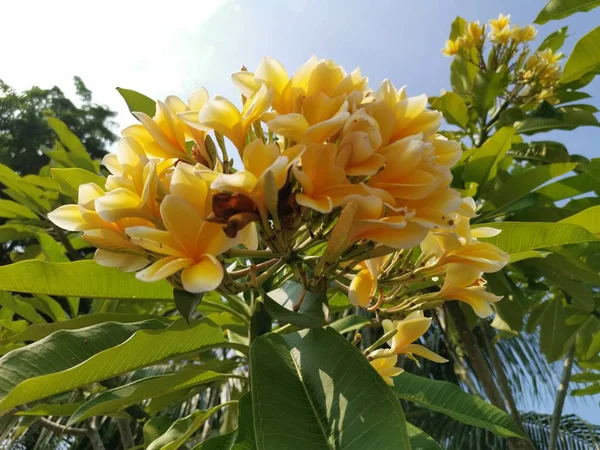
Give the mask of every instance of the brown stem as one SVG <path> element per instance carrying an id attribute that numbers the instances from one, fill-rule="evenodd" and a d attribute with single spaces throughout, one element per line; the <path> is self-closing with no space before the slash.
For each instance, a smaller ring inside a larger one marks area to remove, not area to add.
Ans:
<path id="1" fill-rule="evenodd" d="M 557 446 L 559 427 L 563 409 L 568 390 L 568 386 L 571 378 L 572 367 L 574 358 L 574 345 L 571 346 L 563 362 L 563 371 L 558 389 L 553 412 L 551 424 L 551 432 L 548 450 L 556 450 Z"/>
<path id="2" fill-rule="evenodd" d="M 523 429 L 523 425 L 510 387 L 510 383 L 507 377 L 503 366 L 494 344 L 490 340 L 486 338 L 488 350 L 490 357 L 490 362 L 496 375 L 496 376 L 500 389 L 509 409 L 509 413 L 515 422 Z"/>
<path id="3" fill-rule="evenodd" d="M 126 419 L 116 419 L 116 423 L 120 434 L 121 440 L 124 450 L 132 449 L 135 445 L 135 442 L 133 436 L 130 426 L 130 420 Z"/>
<path id="4" fill-rule="evenodd" d="M 87 429 L 83 428 L 67 427 L 61 425 L 43 417 L 39 417 L 38 422 L 44 427 L 56 434 L 68 434 L 74 436 L 86 437 L 90 440 L 93 450 L 106 450 L 100 436 L 94 427 L 91 427 Z"/>
<path id="5" fill-rule="evenodd" d="M 505 402 L 497 386 L 492 372 L 472 332 L 460 307 L 456 301 L 450 301 L 445 304 L 446 309 L 451 317 L 456 327 L 464 351 L 478 380 L 482 386 L 486 395 L 494 406 L 508 412 Z M 507 438 L 508 446 L 510 450 L 534 450 L 533 444 L 528 439 L 511 438 Z"/>

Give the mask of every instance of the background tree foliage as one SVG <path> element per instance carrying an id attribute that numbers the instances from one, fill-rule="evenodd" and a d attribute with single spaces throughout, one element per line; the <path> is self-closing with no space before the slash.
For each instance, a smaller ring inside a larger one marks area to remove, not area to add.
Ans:
<path id="1" fill-rule="evenodd" d="M 79 137 L 92 158 L 101 158 L 117 137 L 113 132 L 115 112 L 104 106 L 92 103 L 92 94 L 79 77 L 74 77 L 74 83 L 80 106 L 78 106 L 65 96 L 61 89 L 55 86 L 49 89 L 45 89 L 35 86 L 21 93 L 17 93 L 9 86 L 0 80 L 0 163 L 9 166 L 19 174 L 38 174 L 41 168 L 50 162 L 46 153 L 54 146 L 54 134 L 46 119 L 47 116 L 58 118 L 66 124 L 71 131 Z"/>
<path id="2" fill-rule="evenodd" d="M 283 302 L 266 302 L 265 310 L 255 311 L 251 290 L 242 297 L 208 294 L 182 319 L 169 283 L 144 284 L 128 274 L 89 262 L 91 250 L 78 234 L 59 231 L 46 218 L 48 211 L 77 199 L 78 185 L 91 182 L 104 186 L 99 164 L 85 137 L 99 135 L 81 130 L 54 111 L 65 122 L 49 119 L 52 135 L 48 143 L 50 164 L 36 175 L 1 164 L 0 241 L 11 244 L 10 263 L 0 269 L 0 448 L 21 449 L 33 448 L 264 449 L 279 436 L 293 436 L 286 448 L 345 448 L 378 448 L 374 438 L 388 439 L 380 448 L 449 449 L 590 449 L 600 443 L 600 426 L 561 412 L 565 397 L 600 393 L 600 199 L 600 159 L 587 159 L 537 134 L 548 130 L 598 126 L 593 105 L 580 103 L 589 97 L 583 90 L 600 68 L 596 29 L 581 39 L 567 60 L 551 102 L 540 99 L 525 102 L 509 95 L 515 85 L 506 68 L 469 62 L 475 55 L 458 54 L 451 66 L 452 91 L 431 99 L 431 106 L 443 112 L 448 125 L 447 135 L 465 142 L 463 157 L 454 169 L 454 186 L 478 201 L 478 223 L 500 228 L 503 233 L 489 240 L 510 254 L 511 262 L 503 271 L 486 277 L 493 292 L 503 296 L 493 321 L 479 319 L 455 301 L 434 312 L 434 323 L 422 343 L 451 361 L 446 364 L 402 362 L 406 372 L 398 377 L 391 391 L 374 378 L 360 352 L 382 337 L 366 314 L 354 314 L 344 293 L 332 288 L 324 298 L 305 299 L 305 309 L 293 311 L 284 306 L 298 300 L 297 284 L 282 285 Z M 539 24 L 599 5 L 577 0 L 551 0 L 538 17 Z M 153 101 L 132 91 L 120 90 L 131 109 L 152 113 Z M 563 28 L 546 36 L 540 49 L 560 50 L 568 31 Z M 452 26 L 451 40 L 463 34 L 467 22 L 458 17 Z M 541 404 L 555 402 L 554 415 L 534 412 Z M 250 333 L 261 327 L 276 330 L 250 342 Z M 328 316 L 309 304 L 328 305 Z M 303 355 L 296 366 L 291 363 L 293 354 Z M 27 124 L 46 120 L 39 114 Z M 356 375 L 356 384 L 342 374 Z M 312 326 L 302 335 L 293 331 Z M 385 405 L 374 412 L 371 404 Z M 325 319 L 331 328 L 320 328 Z"/>

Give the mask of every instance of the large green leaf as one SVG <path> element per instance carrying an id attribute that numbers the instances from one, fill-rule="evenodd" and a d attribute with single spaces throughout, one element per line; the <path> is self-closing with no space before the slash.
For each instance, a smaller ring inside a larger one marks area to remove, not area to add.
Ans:
<path id="1" fill-rule="evenodd" d="M 269 334 L 257 338 L 251 346 L 250 359 L 253 409 L 257 449 L 323 449 L 410 448 L 403 412 L 393 393 L 357 348 L 332 329 L 315 328 L 307 331 L 285 335 Z"/>
<path id="2" fill-rule="evenodd" d="M 585 173 L 581 173 L 573 176 L 567 177 L 544 186 L 536 191 L 539 194 L 552 201 L 562 200 L 595 190 L 600 189 L 600 182 L 596 181 L 593 177 Z"/>
<path id="3" fill-rule="evenodd" d="M 6 338 L 5 342 L 37 341 L 46 337 L 59 330 L 74 330 L 108 322 L 128 323 L 149 320 L 157 320 L 167 324 L 171 322 L 168 319 L 158 316 L 146 314 L 108 313 L 100 313 L 96 314 L 90 314 L 82 315 L 72 319 L 58 322 L 48 323 L 34 323 L 21 332 Z"/>
<path id="4" fill-rule="evenodd" d="M 569 16 L 577 12 L 583 12 L 588 11 L 600 5 L 600 0 L 550 0 L 544 8 L 539 13 L 535 20 L 535 23 L 540 24 L 544 24 L 549 21 L 561 19 Z"/>
<path id="5" fill-rule="evenodd" d="M 126 341 L 95 353 L 90 358 L 88 347 L 92 347 L 90 339 L 83 337 L 72 342 L 73 350 L 46 345 L 47 341 L 52 341 L 53 335 L 34 344 L 38 350 L 39 357 L 32 358 L 30 353 L 25 353 L 27 358 L 15 358 L 11 367 L 3 368 L 9 373 L 0 386 L 2 392 L 7 392 L 0 402 L 0 411 L 6 410 L 18 405 L 83 386 L 166 360 L 192 352 L 208 349 L 226 343 L 222 332 L 215 324 L 206 319 L 189 326 L 181 319 L 165 329 L 143 330 L 137 332 Z M 84 333 L 99 326 L 81 330 L 57 332 L 63 334 Z M 151 321 L 154 327 L 164 327 L 163 322 Z M 131 328 L 131 324 L 112 324 L 114 326 Z M 86 359 L 72 357 L 73 351 Z M 26 352 L 31 346 L 19 350 Z M 14 351 L 3 357 L 8 358 Z"/>
<path id="6" fill-rule="evenodd" d="M 504 127 L 497 132 L 480 147 L 475 152 L 467 162 L 465 168 L 464 177 L 464 181 L 476 182 L 481 186 L 496 176 L 498 163 L 504 156 L 510 147 L 514 132 L 513 127 Z"/>
<path id="7" fill-rule="evenodd" d="M 485 210 L 499 209 L 508 205 L 512 204 L 549 180 L 564 174 L 572 170 L 576 167 L 576 163 L 555 163 L 531 168 L 511 177 L 498 189 L 487 196 L 488 203 L 486 205 Z"/>
<path id="8" fill-rule="evenodd" d="M 518 134 L 532 134 L 554 130 L 571 130 L 581 126 L 599 126 L 598 121 L 592 112 L 568 108 L 565 106 L 557 108 L 553 108 L 552 112 L 545 112 L 541 114 L 535 113 L 521 121 L 516 128 Z M 546 108 L 552 108 L 551 106 Z"/>
<path id="9" fill-rule="evenodd" d="M 73 367 L 83 362 L 102 351 L 121 344 L 131 337 L 135 332 L 145 329 L 158 329 L 166 327 L 162 322 L 151 320 L 126 324 L 107 322 L 95 326 L 77 330 L 61 330 L 46 338 L 28 346 L 17 349 L 0 358 L 0 398 L 6 399 L 9 394 L 18 386 L 29 379 L 59 372 Z"/>
<path id="10" fill-rule="evenodd" d="M 78 191 L 81 184 L 93 183 L 104 189 L 106 179 L 87 170 L 79 168 L 51 168 L 51 176 L 59 183 L 60 191 L 71 198 L 76 201 L 78 200 Z"/>
<path id="11" fill-rule="evenodd" d="M 572 224 L 580 226 L 586 229 L 590 232 L 596 235 L 600 235 L 600 206 L 594 206 L 574 215 L 561 220 L 560 223 L 568 224 Z"/>
<path id="12" fill-rule="evenodd" d="M 176 391 L 182 389 L 226 379 L 232 376 L 205 370 L 204 366 L 197 366 L 189 365 L 174 373 L 145 378 L 133 382 L 101 393 L 78 408 L 72 415 L 67 426 L 94 416 L 105 415 L 110 412 L 119 411 L 131 405 L 138 403 L 143 400 Z"/>
<path id="13" fill-rule="evenodd" d="M 415 402 L 429 409 L 445 414 L 462 423 L 486 429 L 499 436 L 506 437 L 524 437 L 523 433 L 519 428 L 505 412 L 485 401 L 479 398 L 466 393 L 457 386 L 449 382 L 433 380 L 404 372 L 394 379 L 394 391 L 400 399 Z"/>
<path id="14" fill-rule="evenodd" d="M 485 241 L 494 244 L 509 254 L 528 250 L 532 250 L 577 243 L 592 242 L 600 240 L 586 229 L 577 225 L 565 223 L 525 222 L 506 222 L 502 223 L 494 222 L 492 223 L 478 224 L 473 227 L 489 226 L 501 230 L 499 235 L 489 238 L 485 238 Z"/>
<path id="15" fill-rule="evenodd" d="M 596 73 L 600 67 L 600 27 L 597 27 L 579 40 L 575 46 L 564 67 L 560 82 L 564 84 L 577 80 L 589 73 Z M 596 1 L 596 6 L 600 5 L 600 1 Z"/>
<path id="16" fill-rule="evenodd" d="M 166 432 L 153 442 L 145 449 L 150 450 L 175 450 L 181 447 L 200 427 L 207 419 L 217 411 L 231 403 L 225 403 L 216 406 L 205 411 L 201 410 L 196 411 L 188 416 L 176 420 Z"/>
<path id="17" fill-rule="evenodd" d="M 156 110 L 156 105 L 155 101 L 148 97 L 143 94 L 137 92 L 133 90 L 122 88 L 116 88 L 125 101 L 128 107 L 131 112 L 142 112 L 146 114 L 151 117 L 155 116 Z"/>
<path id="18" fill-rule="evenodd" d="M 118 299 L 153 300 L 173 301 L 172 285 L 165 281 L 148 283 L 138 280 L 133 273 L 122 272 L 117 269 L 100 266 L 93 261 L 81 261 L 65 263 L 49 263 L 35 260 L 31 260 L 0 267 L 0 289 L 9 291 L 40 294 L 97 298 Z"/>

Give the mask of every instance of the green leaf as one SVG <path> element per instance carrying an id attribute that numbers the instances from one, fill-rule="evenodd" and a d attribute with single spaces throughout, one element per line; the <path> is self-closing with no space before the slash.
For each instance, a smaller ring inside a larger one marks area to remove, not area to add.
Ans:
<path id="1" fill-rule="evenodd" d="M 524 222 L 506 222 L 502 223 L 494 222 L 485 224 L 477 224 L 473 227 L 489 226 L 501 230 L 499 235 L 489 238 L 485 238 L 484 240 L 497 246 L 509 254 L 529 250 L 541 249 L 556 246 L 587 242 L 592 242 L 600 240 L 584 228 L 576 225 L 564 223 Z"/>
<path id="2" fill-rule="evenodd" d="M 114 268 L 103 267 L 92 261 L 81 261 L 65 263 L 51 263 L 31 260 L 0 267 L 0 289 L 9 291 L 51 295 L 96 298 L 173 301 L 172 285 L 165 281 L 150 283 L 139 281 L 133 273 L 126 273 Z"/>
<path id="3" fill-rule="evenodd" d="M 330 324 L 331 328 L 332 328 L 339 333 L 342 334 L 359 329 L 372 324 L 372 321 L 364 317 L 353 314 L 337 320 Z"/>
<path id="4" fill-rule="evenodd" d="M 535 267 L 536 270 L 540 272 L 542 276 L 570 295 L 573 301 L 573 307 L 588 312 L 594 311 L 594 295 L 592 290 L 581 283 L 574 281 L 563 273 L 562 269 L 555 266 L 549 263 L 544 259 L 535 259 L 527 262 L 527 265 Z"/>
<path id="5" fill-rule="evenodd" d="M 5 218 L 9 219 L 20 218 L 36 219 L 39 217 L 32 211 L 27 207 L 11 200 L 0 199 L 0 218 Z"/>
<path id="6" fill-rule="evenodd" d="M 544 163 L 550 163 L 569 162 L 569 154 L 565 146 L 559 142 L 549 141 L 536 141 L 538 142 L 520 143 L 513 143 L 512 147 L 507 154 L 517 159 L 525 160 Z"/>
<path id="7" fill-rule="evenodd" d="M 542 187 L 536 191 L 537 193 L 551 201 L 556 201 L 565 199 L 576 196 L 581 194 L 599 189 L 600 191 L 600 183 L 587 174 L 583 173 L 568 177 L 567 177 Z"/>
<path id="8" fill-rule="evenodd" d="M 189 323 L 194 313 L 202 300 L 204 293 L 196 294 L 175 288 L 173 290 L 173 296 L 175 304 L 176 309 L 185 320 Z"/>
<path id="9" fill-rule="evenodd" d="M 43 404 L 38 404 L 26 410 L 16 412 L 15 415 L 20 416 L 70 416 L 74 412 L 81 406 L 81 403 L 60 404 L 56 404 L 42 403 Z"/>
<path id="10" fill-rule="evenodd" d="M 571 381 L 579 383 L 586 382 L 591 382 L 600 381 L 600 373 L 588 372 L 582 372 L 584 373 L 579 373 L 572 376 Z"/>
<path id="11" fill-rule="evenodd" d="M 200 427 L 205 421 L 217 411 L 225 406 L 228 406 L 231 402 L 221 404 L 207 410 L 199 410 L 194 412 L 188 416 L 176 420 L 165 433 L 151 443 L 146 450 L 175 450 L 181 447 Z"/>
<path id="12" fill-rule="evenodd" d="M 537 49 L 538 53 L 546 49 L 550 49 L 554 53 L 558 51 L 562 47 L 567 36 L 568 27 L 566 26 L 561 28 L 547 36 Z"/>
<path id="13" fill-rule="evenodd" d="M 580 327 L 567 324 L 567 317 L 572 314 L 566 310 L 562 305 L 560 298 L 555 298 L 545 310 L 542 317 L 540 325 L 540 346 L 542 351 L 545 355 L 549 362 L 557 361 L 566 353 L 566 349 L 570 347 L 575 337 L 575 331 Z"/>
<path id="14" fill-rule="evenodd" d="M 486 429 L 499 436 L 506 437 L 524 437 L 523 433 L 505 412 L 485 401 L 477 397 L 468 394 L 452 383 L 430 379 L 405 372 L 394 378 L 394 392 L 400 399 L 418 403 L 427 408 L 447 415 L 460 422 L 477 427 Z"/>
<path id="15" fill-rule="evenodd" d="M 502 96 L 508 84 L 508 71 L 505 66 L 501 66 L 496 72 L 490 72 L 486 73 L 478 72 L 475 76 L 472 92 L 473 98 L 473 104 L 483 118 L 486 112 L 494 106 L 497 98 Z"/>
<path id="16" fill-rule="evenodd" d="M 61 192 L 76 201 L 78 200 L 78 191 L 81 184 L 93 183 L 104 189 L 105 185 L 106 179 L 87 170 L 79 168 L 51 168 L 51 172 L 52 178 L 58 182 Z"/>
<path id="17" fill-rule="evenodd" d="M 69 420 L 67 426 L 94 416 L 101 416 L 114 411 L 118 411 L 147 399 L 179 390 L 230 378 L 232 376 L 205 370 L 203 366 L 189 365 L 174 373 L 145 378 L 133 382 L 101 393 L 78 408 Z"/>
<path id="18" fill-rule="evenodd" d="M 46 322 L 43 317 L 39 315 L 33 306 L 20 298 L 12 295 L 8 292 L 0 291 L 0 306 L 9 310 L 25 319 L 33 323 L 43 324 Z"/>
<path id="19" fill-rule="evenodd" d="M 600 206 L 594 206 L 574 215 L 561 220 L 560 223 L 568 224 L 572 224 L 580 226 L 586 229 L 590 232 L 596 235 L 600 235 Z"/>
<path id="20" fill-rule="evenodd" d="M 125 101 L 131 113 L 132 112 L 142 112 L 153 118 L 156 113 L 156 102 L 150 98 L 144 95 L 133 90 L 122 88 L 117 88 L 117 90 L 122 97 Z"/>
<path id="21" fill-rule="evenodd" d="M 108 322 L 80 330 L 59 331 L 48 337 L 31 345 L 20 348 L 9 353 L 0 359 L 0 398 L 5 397 L 19 385 L 29 379 L 65 370 L 85 361 L 99 352 L 122 343 L 132 336 L 137 330 L 164 328 L 164 324 L 158 321 L 152 320 L 127 324 L 120 324 Z"/>
<path id="22" fill-rule="evenodd" d="M 465 168 L 464 177 L 464 181 L 476 182 L 481 186 L 496 176 L 498 164 L 510 147 L 514 132 L 513 127 L 504 127 L 499 130 L 479 148 L 475 152 L 467 162 Z"/>
<path id="23" fill-rule="evenodd" d="M 488 202 L 484 210 L 497 210 L 513 203 L 527 195 L 534 189 L 554 178 L 564 174 L 572 170 L 576 167 L 576 163 L 554 163 L 531 168 L 512 176 L 498 189 L 492 192 L 487 198 Z"/>
<path id="24" fill-rule="evenodd" d="M 449 37 L 450 40 L 455 40 L 466 32 L 467 24 L 465 19 L 459 16 L 457 16 L 451 25 L 451 31 Z"/>
<path id="25" fill-rule="evenodd" d="M 407 429 L 409 437 L 412 450 L 441 450 L 441 448 L 438 444 L 433 438 L 417 427 L 407 422 Z"/>
<path id="26" fill-rule="evenodd" d="M 550 0 L 546 6 L 541 10 L 535 20 L 535 23 L 542 25 L 551 20 L 558 20 L 569 16 L 577 12 L 586 12 L 600 5 L 600 0 Z"/>
<path id="27" fill-rule="evenodd" d="M 287 323 L 303 328 L 319 327 L 325 325 L 327 316 L 326 295 L 324 292 L 318 293 L 306 291 L 299 283 L 288 281 L 280 288 L 271 292 L 264 297 L 265 307 L 266 310 L 272 318 L 280 322 Z M 301 301 L 300 307 L 296 313 L 293 308 Z"/>
<path id="28" fill-rule="evenodd" d="M 463 57 L 457 54 L 451 64 L 451 70 L 450 77 L 452 89 L 461 96 L 466 98 L 471 93 L 472 87 L 475 77 L 478 72 L 478 68 L 471 63 L 466 61 Z"/>
<path id="29" fill-rule="evenodd" d="M 448 91 L 432 102 L 431 107 L 436 110 L 442 112 L 444 117 L 449 124 L 456 125 L 464 129 L 468 126 L 469 120 L 469 115 L 467 106 L 461 97 L 452 91 Z"/>
<path id="30" fill-rule="evenodd" d="M 82 315 L 72 319 L 59 322 L 35 324 L 31 325 L 21 332 L 6 339 L 7 342 L 37 341 L 46 337 L 60 330 L 74 330 L 108 322 L 129 323 L 150 320 L 157 320 L 167 324 L 171 322 L 168 319 L 158 316 L 147 314 L 104 313 L 92 314 Z"/>
<path id="31" fill-rule="evenodd" d="M 600 26 L 593 30 L 584 36 L 577 42 L 564 67 L 562 75 L 559 81 L 562 85 L 579 79 L 589 73 L 596 73 L 600 67 Z M 600 1 L 596 1 L 596 6 L 600 5 Z"/>
<path id="32" fill-rule="evenodd" d="M 403 411 L 389 388 L 360 352 L 333 329 L 314 328 L 303 332 L 280 335 L 272 333 L 258 337 L 252 344 L 250 352 L 251 388 L 257 449 L 353 449 L 373 448 L 375 435 L 379 448 L 410 448 Z"/>
<path id="33" fill-rule="evenodd" d="M 571 392 L 572 397 L 573 396 L 579 396 L 592 395 L 599 394 L 600 392 L 600 383 L 596 383 L 582 389 L 576 389 Z"/>
<path id="34" fill-rule="evenodd" d="M 549 111 L 541 112 L 536 112 L 532 115 L 528 116 L 516 126 L 517 133 L 522 134 L 533 134 L 541 132 L 545 132 L 558 129 L 571 130 L 581 126 L 599 126 L 598 121 L 592 112 L 567 108 L 566 106 L 555 108 L 548 104 L 545 109 Z"/>
<path id="35" fill-rule="evenodd" d="M 140 330 L 124 342 L 113 344 L 106 348 L 105 341 L 111 342 L 116 336 L 102 334 L 103 342 L 92 345 L 91 339 L 86 337 L 72 341 L 70 350 L 62 346 L 52 346 L 47 343 L 53 341 L 53 335 L 36 343 L 10 353 L 0 360 L 0 369 L 9 373 L 0 378 L 0 391 L 6 394 L 0 402 L 0 412 L 18 405 L 70 390 L 192 352 L 216 347 L 226 342 L 222 331 L 214 324 L 206 319 L 190 326 L 183 320 L 178 321 L 165 329 Z M 59 336 L 90 332 L 98 329 L 101 325 L 81 330 L 58 332 Z M 118 329 L 132 329 L 132 324 L 109 324 Z M 162 322 L 148 321 L 154 328 L 165 327 Z M 28 358 L 14 357 L 14 353 L 19 351 L 26 352 Z M 102 349 L 91 356 L 88 348 L 96 346 Z M 31 358 L 30 350 L 34 345 L 39 357 Z M 14 358 L 11 365 L 6 366 L 4 358 Z M 98 340 L 98 332 L 93 337 Z"/>

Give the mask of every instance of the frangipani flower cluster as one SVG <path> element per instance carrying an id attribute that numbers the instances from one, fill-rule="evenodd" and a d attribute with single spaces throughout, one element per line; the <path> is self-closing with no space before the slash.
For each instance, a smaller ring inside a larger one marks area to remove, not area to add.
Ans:
<path id="1" fill-rule="evenodd" d="M 452 166 L 461 158 L 461 145 L 436 133 L 442 121 L 441 113 L 427 109 L 427 98 L 423 95 L 413 97 L 387 79 L 374 91 L 358 69 L 349 73 L 331 60 L 312 58 L 290 75 L 278 61 L 265 57 L 254 72 L 242 71 L 232 75 L 243 96 L 240 107 L 220 96 L 211 98 L 203 87 L 193 92 L 187 102 L 173 96 L 156 103 L 156 113 L 134 112 L 140 123 L 125 129 L 116 153 L 105 156 L 103 163 L 110 173 L 104 186 L 81 184 L 78 204 L 59 207 L 48 216 L 63 229 L 83 232 L 83 239 L 96 247 L 95 260 L 103 265 L 137 273 L 136 278 L 150 282 L 166 279 L 176 288 L 197 294 L 215 290 L 230 296 L 261 285 L 268 279 L 273 287 L 291 277 L 309 291 L 324 291 L 333 287 L 347 293 L 351 303 L 396 320 L 409 317 L 392 325 L 398 330 L 389 350 L 372 361 L 390 377 L 398 372 L 393 368 L 397 355 L 419 355 L 440 362 L 442 358 L 412 342 L 426 331 L 431 321 L 418 313 L 439 305 L 445 300 L 459 299 L 469 304 L 482 317 L 492 312 L 488 304 L 498 299 L 485 291 L 480 275 L 498 270 L 507 262 L 506 255 L 490 244 L 480 243 L 474 239 L 491 231 L 469 229 L 469 218 L 474 215 L 474 205 L 450 187 Z M 433 292 L 410 291 L 415 280 L 444 278 L 441 290 Z"/>
<path id="2" fill-rule="evenodd" d="M 537 37 L 537 29 L 532 25 L 521 27 L 510 24 L 510 15 L 500 14 L 497 19 L 490 19 L 487 25 L 481 25 L 478 21 L 464 23 L 462 34 L 454 39 L 447 40 L 442 52 L 446 56 L 459 56 L 472 63 L 485 72 L 493 73 L 499 70 L 505 70 L 510 67 L 514 74 L 513 78 L 509 84 L 511 88 L 506 92 L 506 96 L 518 103 L 538 103 L 544 100 L 555 104 L 554 91 L 562 72 L 558 62 L 563 57 L 562 53 L 554 53 L 551 49 L 546 47 L 531 54 L 528 44 Z M 485 55 L 485 45 L 488 39 L 493 48 Z"/>

